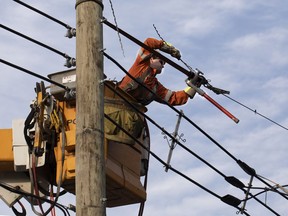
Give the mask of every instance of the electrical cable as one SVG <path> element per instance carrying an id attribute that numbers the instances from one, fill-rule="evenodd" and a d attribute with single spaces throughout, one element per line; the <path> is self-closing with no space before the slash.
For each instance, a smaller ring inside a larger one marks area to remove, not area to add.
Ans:
<path id="1" fill-rule="evenodd" d="M 17 211 L 15 207 L 14 206 L 15 204 L 11 206 L 12 210 L 16 216 L 26 216 L 26 211 L 25 206 L 19 201 L 21 200 L 17 200 L 17 202 L 20 206 L 22 208 L 22 212 L 21 213 Z"/>
<path id="2" fill-rule="evenodd" d="M 221 94 L 225 96 L 236 103 L 257 114 L 269 121 L 281 127 L 286 130 L 288 130 L 288 128 L 287 128 L 282 125 L 280 125 L 280 124 L 265 116 L 259 113 L 258 113 L 256 109 L 254 110 L 250 108 L 242 103 L 239 102 L 225 94 Z M 160 34 L 158 30 L 154 24 L 153 25 L 153 26 L 157 34 L 161 40 L 165 41 L 164 39 Z M 179 60 L 191 71 L 193 70 L 191 66 L 190 66 L 185 62 L 181 59 Z"/>
<path id="3" fill-rule="evenodd" d="M 51 20 L 63 26 L 68 29 L 72 29 L 72 27 L 67 24 L 66 24 L 63 22 L 45 13 L 27 4 L 19 0 L 12 0 L 15 1 L 17 3 L 21 4 L 23 6 L 32 10 L 37 13 L 38 13 Z"/>
<path id="4" fill-rule="evenodd" d="M 49 80 L 49 82 L 50 82 L 50 81 Z M 235 157 L 235 159 L 236 159 L 236 158 Z"/>
<path id="5" fill-rule="evenodd" d="M 288 128 L 280 124 L 273 120 L 258 112 L 257 111 L 256 109 L 253 109 L 236 100 L 231 97 L 227 96 L 229 95 L 223 95 L 232 101 L 240 105 L 256 114 L 257 114 L 267 120 L 271 122 L 276 125 L 277 125 L 282 128 L 286 130 L 288 130 Z"/>
<path id="6" fill-rule="evenodd" d="M 165 56 L 151 48 L 145 44 L 135 38 L 120 28 L 118 28 L 119 33 L 121 34 L 130 40 L 152 53 L 156 56 L 162 59 L 167 63 L 179 71 L 183 73 L 190 78 L 192 78 L 195 76 L 194 72 L 190 71 L 188 71 Z M 109 27 L 117 31 L 117 30 L 116 26 L 111 23 L 104 18 L 102 19 L 102 23 L 106 24 Z"/>
<path id="7" fill-rule="evenodd" d="M 0 24 L 0 28 L 1 27 L 6 30 L 21 37 L 34 43 L 56 53 L 60 55 L 68 60 L 75 59 L 71 57 L 65 53 L 62 52 L 47 45 L 34 39 L 23 34 L 8 27 L 2 24 Z"/>
<path id="8" fill-rule="evenodd" d="M 175 141 L 178 145 L 188 152 L 194 156 L 198 159 L 216 172 L 220 175 L 228 182 L 234 186 L 233 182 L 226 180 L 230 177 L 228 177 L 221 172 L 216 168 L 202 158 L 191 150 L 176 139 L 168 132 L 162 127 L 155 122 L 155 121 L 145 114 L 140 111 L 136 106 L 131 103 L 124 97 L 119 93 L 112 87 L 106 84 L 107 87 L 122 99 L 131 107 L 140 114 L 146 119 L 154 125 L 170 138 Z M 278 213 L 261 201 L 257 198 L 252 195 L 254 194 L 249 193 L 250 197 L 251 196 L 257 201 L 265 207 L 276 215 L 280 215 Z M 170 169 L 170 165 L 164 162 L 165 164 L 161 163 L 164 165 L 169 169 Z M 239 188 L 246 193 L 246 191 L 243 187 L 235 186 Z M 122 127 L 118 124 L 114 124 L 118 127 Z"/>
<path id="9" fill-rule="evenodd" d="M 239 160 L 234 156 L 226 149 L 215 140 L 201 128 L 195 123 L 185 115 L 183 114 L 178 110 L 177 109 L 166 102 L 162 100 L 164 104 L 168 105 L 170 108 L 180 115 L 180 113 L 183 117 L 185 119 L 192 125 L 197 129 L 203 134 L 212 142 L 217 146 L 230 157 L 243 169 L 244 168 L 239 165 L 241 164 L 245 164 L 247 168 L 249 166 Z M 104 56 L 106 57 L 115 64 L 128 76 L 142 86 L 147 90 L 154 95 L 155 95 L 155 93 L 140 82 L 137 80 L 132 76 L 114 59 L 106 53 L 103 51 L 102 51 Z M 270 185 L 262 179 L 260 179 L 257 175 L 256 178 L 265 184 L 272 188 L 272 186 Z M 282 196 L 286 199 L 288 199 L 288 198 L 284 196 L 277 190 L 281 196 Z M 119 28 L 120 33 L 124 31 L 122 29 L 121 32 Z M 152 49 L 155 53 L 156 51 Z M 143 44 L 146 46 L 148 45 Z M 143 43 L 141 42 L 140 42 L 141 44 Z M 108 21 L 103 21 L 106 22 Z M 113 24 L 108 24 L 111 25 Z M 245 170 L 244 171 L 247 173 Z"/>
<path id="10" fill-rule="evenodd" d="M 38 182 L 37 178 L 36 167 L 35 154 L 32 154 L 32 172 L 34 185 L 34 189 L 35 195 L 39 197 L 40 195 L 38 187 Z M 41 202 L 38 199 L 36 200 L 38 205 L 40 208 L 42 215 L 44 215 L 44 212 L 43 207 Z"/>
<path id="11" fill-rule="evenodd" d="M 239 210 L 241 210 L 238 206 L 232 205 L 224 201 L 223 197 L 222 197 L 205 187 L 194 180 L 181 172 L 174 168 L 173 168 L 170 164 L 169 169 L 190 182 L 196 185 L 211 195 L 219 199 L 227 204 L 232 206 L 238 209 Z M 159 162 L 164 166 L 167 166 L 166 162 L 164 161 L 158 156 L 153 152 L 150 150 L 138 140 L 133 136 L 126 130 L 123 128 L 116 122 L 110 117 L 108 115 L 104 114 L 105 118 L 112 122 L 115 125 L 127 135 L 133 139 L 136 142 Z M 244 212 L 245 215 L 250 215 L 246 212 Z M 231 194 L 230 196 L 232 197 Z"/>
<path id="12" fill-rule="evenodd" d="M 33 72 L 21 67 L 10 62 L 6 61 L 2 59 L 0 59 L 0 62 L 14 68 L 24 72 L 28 74 L 43 80 L 55 85 L 68 91 L 72 90 L 68 87 L 59 83 L 49 79 L 45 77 Z"/>
<path id="13" fill-rule="evenodd" d="M 49 82 L 50 82 L 53 80 L 50 80 L 46 78 L 32 72 L 31 74 L 31 71 L 27 71 L 26 69 L 21 68 L 18 66 L 12 65 L 14 64 L 9 63 L 8 65 L 9 65 L 16 68 L 17 69 L 19 69 L 25 72 L 27 72 L 31 75 L 35 76 L 41 79 L 43 79 Z M 68 88 L 58 83 L 53 81 L 53 83 L 54 84 L 62 88 L 66 89 Z M 212 167 L 212 169 L 214 169 L 215 171 L 219 173 L 220 172 L 216 170 L 218 169 L 215 170 L 216 169 Z M 6 61 L 4 61 L 1 59 L 0 61 L 4 63 L 6 63 Z M 222 175 L 224 178 L 224 175 L 223 174 L 219 174 Z M 182 144 L 179 145 L 183 146 Z"/>
<path id="14" fill-rule="evenodd" d="M 28 193 L 24 191 L 20 190 L 20 188 L 16 186 L 16 187 L 11 186 L 4 182 L 0 181 L 0 186 L 9 191 L 13 193 L 15 193 L 23 196 L 32 198 L 40 200 L 48 203 L 53 204 L 59 209 L 63 212 L 64 216 L 66 216 L 67 215 L 64 210 L 65 210 L 66 207 L 65 206 L 55 202 L 52 202 L 51 200 L 41 197 L 39 197 L 31 193 Z M 69 213 L 67 214 L 70 215 Z"/>
<path id="15" fill-rule="evenodd" d="M 63 89 L 67 89 L 66 88 L 65 86 L 62 87 L 61 85 L 60 87 L 64 88 L 63 87 L 65 88 Z M 17 67 L 15 68 L 19 69 L 19 67 Z M 57 83 L 53 83 L 56 84 L 57 86 Z M 43 78 L 41 77 L 40 77 L 41 79 Z M 49 80 L 48 80 L 49 82 L 51 81 Z M 8 65 L 10 65 L 9 63 Z M 23 70 L 22 68 L 21 70 Z M 2 62 L 3 62 L 3 61 L 2 60 Z M 4 63 L 5 63 L 5 62 L 4 61 Z M 24 69 L 24 71 L 25 71 L 25 70 Z M 27 71 L 26 70 L 26 72 L 27 72 Z M 34 74 L 33 73 L 33 75 L 34 75 Z M 38 77 L 38 76 L 37 75 L 37 77 Z M 167 131 L 167 133 L 168 133 L 168 132 Z M 222 174 L 222 176 L 223 176 L 223 175 Z"/>

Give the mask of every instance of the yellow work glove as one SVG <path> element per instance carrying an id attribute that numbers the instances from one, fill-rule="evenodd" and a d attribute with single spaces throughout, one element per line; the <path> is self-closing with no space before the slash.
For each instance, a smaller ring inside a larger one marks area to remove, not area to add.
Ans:
<path id="1" fill-rule="evenodd" d="M 160 49 L 160 50 L 169 54 L 173 57 L 177 58 L 179 60 L 181 57 L 180 51 L 173 46 L 172 44 L 165 42 L 164 42 L 161 48 Z"/>

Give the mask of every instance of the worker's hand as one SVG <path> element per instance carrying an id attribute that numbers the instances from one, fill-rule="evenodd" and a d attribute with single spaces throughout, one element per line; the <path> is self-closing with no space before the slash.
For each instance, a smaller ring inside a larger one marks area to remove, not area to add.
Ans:
<path id="1" fill-rule="evenodd" d="M 165 42 L 164 42 L 161 48 L 160 49 L 160 50 L 169 54 L 173 57 L 177 58 L 179 61 L 181 57 L 180 51 L 173 46 L 172 44 Z"/>
<path id="2" fill-rule="evenodd" d="M 173 48 L 171 52 L 171 56 L 177 58 L 179 61 L 181 59 L 181 55 L 179 50 L 174 47 Z"/>

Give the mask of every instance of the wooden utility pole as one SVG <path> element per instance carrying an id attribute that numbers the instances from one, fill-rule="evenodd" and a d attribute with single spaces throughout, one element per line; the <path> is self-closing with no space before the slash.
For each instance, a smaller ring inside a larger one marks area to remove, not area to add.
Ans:
<path id="1" fill-rule="evenodd" d="M 104 147 L 104 86 L 100 83 L 103 78 L 103 56 L 101 52 L 103 48 L 103 31 L 101 22 L 103 6 L 101 0 L 76 0 L 76 66 L 77 85 L 76 108 L 76 190 L 76 212 L 77 216 L 105 216 L 106 189 L 105 174 Z"/>

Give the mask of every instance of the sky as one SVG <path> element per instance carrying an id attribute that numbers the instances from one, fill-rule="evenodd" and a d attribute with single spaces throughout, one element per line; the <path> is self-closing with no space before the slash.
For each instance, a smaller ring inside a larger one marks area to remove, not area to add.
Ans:
<path id="1" fill-rule="evenodd" d="M 268 1 L 264 0 L 192 0 L 166 1 L 158 0 L 136 1 L 113 1 L 113 10 L 111 9 L 110 2 L 106 0 L 104 4 L 103 16 L 114 23 L 113 11 L 119 27 L 143 42 L 148 37 L 159 38 L 153 26 L 153 23 L 162 37 L 181 51 L 182 59 L 193 68 L 199 68 L 212 85 L 230 91 L 230 97 L 255 111 L 250 110 L 222 95 L 217 95 L 203 87 L 206 93 L 238 118 L 240 122 L 236 124 L 213 105 L 198 94 L 186 104 L 177 108 L 235 157 L 251 166 L 258 174 L 274 182 L 270 184 L 288 185 L 287 137 L 288 120 L 287 115 L 288 98 L 286 94 L 288 77 L 288 2 L 283 0 Z M 162 164 L 151 158 L 144 215 L 187 216 L 236 215 L 237 209 L 224 203 L 197 186 L 171 171 L 166 172 Z M 66 28 L 10 0 L 1 0 L 0 19 L 2 24 L 44 43 L 74 58 L 76 54 L 75 38 L 69 39 L 65 37 Z M 0 63 L 0 96 L 1 100 L 0 113 L 0 128 L 11 128 L 13 119 L 26 118 L 30 110 L 29 104 L 35 97 L 34 88 L 39 79 Z M 68 69 L 63 66 L 66 61 L 63 57 L 9 32 L 2 28 L 0 32 L 0 54 L 1 58 L 44 76 Z M 180 141 L 186 146 L 227 176 L 235 176 L 247 186 L 250 178 L 237 164 L 236 162 L 187 121 L 182 119 L 179 130 L 186 142 Z M 245 194 L 225 181 L 223 177 L 177 145 L 173 153 L 171 165 L 195 181 L 222 197 L 229 193 L 241 200 L 245 198 Z M 135 59 L 139 46 L 121 35 L 122 49 L 117 33 L 104 25 L 104 47 L 107 53 L 117 60 L 127 71 Z M 36 0 L 26 0 L 25 2 L 73 27 L 76 26 L 75 1 L 61 0 L 40 1 Z M 173 133 L 177 120 L 177 114 L 167 106 L 154 102 L 148 106 L 147 114 L 166 130 Z M 180 90 L 186 88 L 185 75 L 167 64 L 164 71 L 158 78 L 161 83 L 171 90 Z M 155 126 L 149 123 L 151 136 L 151 150 L 163 160 L 167 158 L 169 146 L 163 135 Z M 269 192 L 258 197 L 280 215 L 287 215 L 287 200 L 275 193 Z M 139 205 L 131 205 L 123 207 L 111 208 L 107 209 L 107 216 L 138 215 Z M 275 215 L 253 199 L 247 202 L 246 210 L 252 216 Z M 105 58 L 104 71 L 110 80 L 122 80 L 123 72 Z M 6 206 L 4 202 L 0 202 L 0 215 L 13 215 L 12 210 Z M 75 196 L 66 195 L 59 201 L 66 205 L 70 203 L 75 204 Z M 253 182 L 253 187 L 266 187 L 255 178 Z M 183 63 L 167 55 L 172 60 L 184 67 Z M 257 112 L 279 124 L 272 123 Z M 254 195 L 260 190 L 251 190 Z M 31 213 L 30 207 L 27 203 L 26 208 Z"/>

